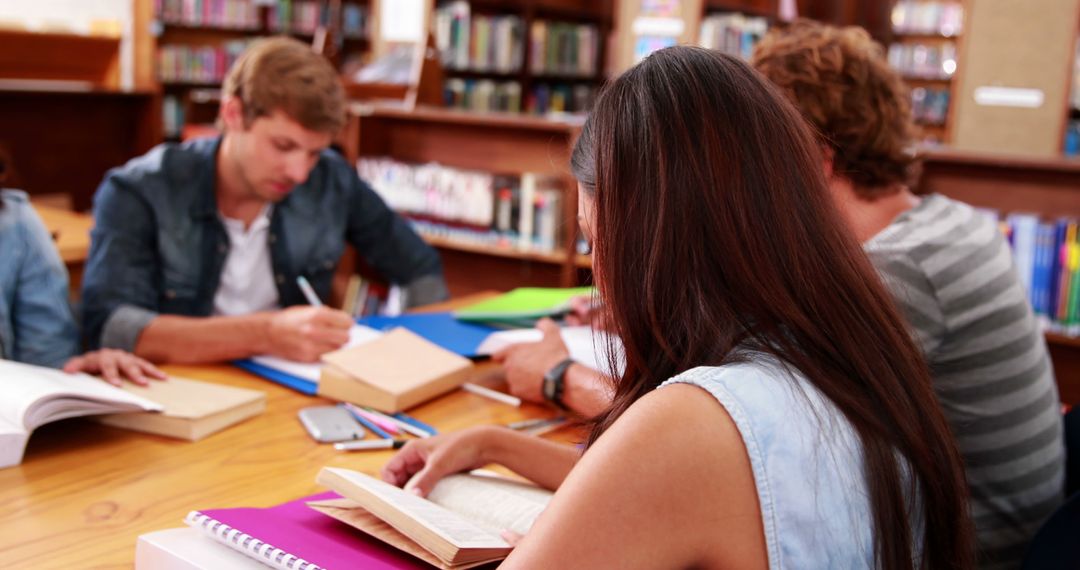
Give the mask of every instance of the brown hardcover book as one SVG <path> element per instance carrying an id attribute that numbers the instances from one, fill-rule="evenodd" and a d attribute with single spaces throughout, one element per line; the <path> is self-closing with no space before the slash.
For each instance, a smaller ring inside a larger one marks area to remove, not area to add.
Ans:
<path id="1" fill-rule="evenodd" d="M 512 549 L 499 535 L 504 529 L 524 535 L 550 501 L 552 493 L 530 484 L 495 475 L 478 473 L 453 475 L 440 481 L 426 499 L 359 472 L 338 468 L 324 467 L 315 480 L 346 498 L 342 499 L 307 503 L 313 508 L 438 567 L 450 569 L 462 569 L 504 559 Z"/>
<path id="2" fill-rule="evenodd" d="M 318 395 L 369 407 L 392 413 L 406 409 L 459 387 L 468 377 L 473 367 L 470 360 L 442 348 L 403 328 L 397 328 L 374 340 L 357 346 L 336 351 L 323 356 L 324 365 L 318 387 Z"/>
<path id="3" fill-rule="evenodd" d="M 162 412 L 144 412 L 105 415 L 95 419 L 107 425 L 186 440 L 196 441 L 263 412 L 266 407 L 266 396 L 263 392 L 171 376 L 167 381 L 151 381 L 148 386 L 142 387 L 127 383 L 123 386 L 124 390 L 165 406 Z"/>

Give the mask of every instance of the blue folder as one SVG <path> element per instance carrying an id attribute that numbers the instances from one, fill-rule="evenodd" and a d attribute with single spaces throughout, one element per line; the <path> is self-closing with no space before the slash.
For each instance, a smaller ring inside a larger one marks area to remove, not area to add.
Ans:
<path id="1" fill-rule="evenodd" d="M 403 327 L 433 343 L 462 356 L 469 358 L 476 358 L 479 345 L 492 333 L 500 329 L 484 325 L 457 321 L 450 312 L 444 313 L 412 314 L 395 317 L 374 316 L 358 319 L 358 323 L 380 331 L 387 331 L 397 327 Z M 272 381 L 307 395 L 317 395 L 317 383 L 285 373 L 279 370 L 259 364 L 249 359 L 232 361 L 235 366 Z"/>
<path id="2" fill-rule="evenodd" d="M 458 321 L 449 311 L 444 313 L 410 314 L 394 317 L 375 316 L 358 319 L 358 323 L 380 331 L 387 331 L 397 327 L 402 327 L 443 348 L 467 358 L 476 357 L 479 346 L 491 333 L 501 330 L 487 325 Z"/>

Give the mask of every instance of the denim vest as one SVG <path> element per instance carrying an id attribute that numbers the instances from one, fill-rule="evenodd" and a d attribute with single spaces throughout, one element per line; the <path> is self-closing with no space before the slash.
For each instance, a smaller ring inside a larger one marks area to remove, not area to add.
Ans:
<path id="1" fill-rule="evenodd" d="M 861 444 L 851 425 L 835 406 L 798 372 L 780 365 L 770 357 L 754 353 L 748 362 L 715 367 L 697 367 L 679 375 L 662 384 L 682 383 L 696 385 L 715 397 L 735 422 L 749 455 L 763 521 L 770 569 L 871 568 L 875 566 L 873 519 L 865 478 Z"/>
<path id="2" fill-rule="evenodd" d="M 218 216 L 215 192 L 218 138 L 162 145 L 108 173 L 94 198 L 95 225 L 83 283 L 84 332 L 91 347 L 107 346 L 132 350 L 142 329 L 159 314 L 209 317 L 229 247 L 228 236 Z M 362 258 L 388 282 L 409 288 L 409 299 L 417 303 L 439 301 L 447 296 L 438 255 L 364 183 L 342 158 L 331 151 L 323 151 L 307 179 L 274 206 L 268 239 L 275 282 L 283 307 L 306 303 L 295 280 L 303 275 L 323 299 L 329 295 L 334 271 L 347 243 L 354 245 Z M 412 287 L 420 282 L 426 286 L 419 292 Z"/>
<path id="3" fill-rule="evenodd" d="M 0 210 L 0 357 L 35 365 L 59 367 L 78 350 L 76 326 L 68 300 L 68 275 L 49 233 L 29 202 L 25 193 L 13 190 L 1 190 L 0 195 L 4 207 Z"/>

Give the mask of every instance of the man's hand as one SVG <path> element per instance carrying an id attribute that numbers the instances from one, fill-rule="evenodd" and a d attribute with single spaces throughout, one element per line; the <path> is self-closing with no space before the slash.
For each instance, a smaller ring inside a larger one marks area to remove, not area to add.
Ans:
<path id="1" fill-rule="evenodd" d="M 559 328 L 551 319 L 543 319 L 537 323 L 537 328 L 543 332 L 543 340 L 533 343 L 522 343 L 509 346 L 492 355 L 493 360 L 502 364 L 505 368 L 507 383 L 512 394 L 525 400 L 536 402 L 546 402 L 542 392 L 543 376 L 558 363 L 569 357 L 569 351 L 562 339 Z"/>
<path id="2" fill-rule="evenodd" d="M 344 312 L 325 307 L 297 306 L 285 309 L 273 314 L 268 327 L 267 352 L 274 355 L 300 362 L 315 362 L 324 354 L 342 347 L 349 339 L 349 331 L 354 321 Z"/>
<path id="3" fill-rule="evenodd" d="M 101 375 L 106 382 L 115 386 L 122 386 L 122 377 L 140 386 L 148 385 L 149 379 L 160 380 L 165 380 L 167 375 L 148 361 L 124 351 L 112 349 L 102 349 L 69 359 L 63 367 L 63 371 L 69 373 L 82 372 L 95 375 Z"/>
<path id="4" fill-rule="evenodd" d="M 608 312 L 604 305 L 600 304 L 592 296 L 580 295 L 571 298 L 570 303 L 571 313 L 565 317 L 566 324 L 576 326 L 590 326 L 597 330 L 608 330 L 609 326 Z"/>

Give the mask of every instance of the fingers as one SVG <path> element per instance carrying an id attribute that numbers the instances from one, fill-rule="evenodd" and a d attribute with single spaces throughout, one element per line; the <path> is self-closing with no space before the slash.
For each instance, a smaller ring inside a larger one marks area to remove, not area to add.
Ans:
<path id="1" fill-rule="evenodd" d="M 423 468 L 425 462 L 424 457 L 426 453 L 423 443 L 413 440 L 410 441 L 384 465 L 380 472 L 382 479 L 389 483 L 400 487 L 407 483 L 412 475 Z"/>
<path id="2" fill-rule="evenodd" d="M 70 359 L 65 363 L 62 369 L 65 372 L 70 374 L 82 371 L 84 368 L 86 361 L 85 357 L 79 356 Z"/>
<path id="3" fill-rule="evenodd" d="M 300 330 L 302 335 L 307 339 L 315 343 L 329 346 L 331 350 L 338 348 L 345 344 L 349 339 L 348 329 L 330 328 L 317 325 L 313 323 L 309 323 L 302 326 Z"/>
<path id="4" fill-rule="evenodd" d="M 138 363 L 134 358 L 124 358 L 119 362 L 119 367 L 127 379 L 137 385 L 142 386 L 147 386 L 149 382 L 147 378 L 144 375 L 142 369 Z"/>
<path id="5" fill-rule="evenodd" d="M 543 333 L 545 338 L 546 338 L 552 335 L 559 335 L 559 326 L 552 320 L 548 318 L 543 318 L 537 322 L 536 327 L 538 329 Z"/>
<path id="6" fill-rule="evenodd" d="M 311 321 L 324 327 L 336 329 L 342 329 L 347 333 L 348 330 L 354 323 L 351 317 L 346 313 L 342 311 L 325 307 L 316 307 Z"/>
<path id="7" fill-rule="evenodd" d="M 516 547 L 520 541 L 524 538 L 524 536 L 513 531 L 508 529 L 501 531 L 500 535 L 511 547 Z"/>
<path id="8" fill-rule="evenodd" d="M 159 380 L 168 380 L 168 375 L 150 362 L 144 359 L 138 357 L 134 357 L 138 363 L 144 375 Z"/>
<path id="9" fill-rule="evenodd" d="M 122 383 L 119 370 L 117 352 L 109 349 L 104 349 L 98 352 L 98 362 L 100 369 L 100 373 L 105 381 L 115 386 L 120 386 Z"/>

